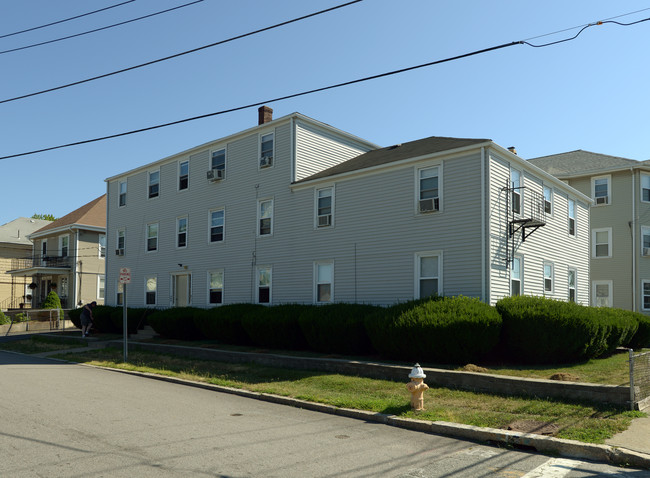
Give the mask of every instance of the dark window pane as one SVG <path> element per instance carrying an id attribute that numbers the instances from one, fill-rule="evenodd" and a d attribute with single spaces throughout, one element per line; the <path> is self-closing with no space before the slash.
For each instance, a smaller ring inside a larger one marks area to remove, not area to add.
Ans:
<path id="1" fill-rule="evenodd" d="M 318 294 L 317 301 L 320 302 L 327 302 L 331 301 L 331 284 L 319 284 L 317 290 L 317 296 Z"/>
<path id="2" fill-rule="evenodd" d="M 519 296 L 521 293 L 521 284 L 519 280 L 512 280 L 511 283 L 511 295 L 514 296 Z"/>
<path id="3" fill-rule="evenodd" d="M 149 238 L 147 242 L 147 250 L 149 251 L 153 251 L 157 250 L 157 238 Z"/>
<path id="4" fill-rule="evenodd" d="M 186 233 L 182 233 L 178 234 L 178 247 L 185 247 L 186 245 Z"/>
<path id="5" fill-rule="evenodd" d="M 269 303 L 270 301 L 270 288 L 268 287 L 260 287 L 258 290 L 258 302 L 261 303 Z"/>
<path id="6" fill-rule="evenodd" d="M 210 290 L 210 303 L 213 304 L 221 304 L 222 302 L 222 291 L 220 290 Z"/>
<path id="7" fill-rule="evenodd" d="M 156 293 L 154 292 L 147 292 L 146 295 L 146 304 L 149 305 L 154 305 L 156 301 Z"/>
<path id="8" fill-rule="evenodd" d="M 424 298 L 433 295 L 437 295 L 438 291 L 438 279 L 420 279 L 420 298 Z"/>
<path id="9" fill-rule="evenodd" d="M 179 182 L 179 189 L 183 190 L 188 188 L 188 177 L 186 176 L 181 176 Z"/>

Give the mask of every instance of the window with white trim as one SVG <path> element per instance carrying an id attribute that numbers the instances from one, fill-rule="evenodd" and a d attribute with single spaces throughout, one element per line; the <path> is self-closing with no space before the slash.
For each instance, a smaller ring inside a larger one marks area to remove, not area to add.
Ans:
<path id="1" fill-rule="evenodd" d="M 101 258 L 105 258 L 106 256 L 106 235 L 101 233 L 98 237 L 98 243 L 99 257 Z"/>
<path id="2" fill-rule="evenodd" d="M 213 151 L 211 155 L 211 168 L 214 172 L 213 175 L 214 179 L 221 179 L 225 178 L 226 154 L 226 150 L 227 149 L 223 148 L 218 150 Z"/>
<path id="3" fill-rule="evenodd" d="M 554 290 L 554 264 L 550 262 L 544 262 L 543 266 L 544 278 L 544 292 L 547 293 L 553 294 Z"/>
<path id="4" fill-rule="evenodd" d="M 577 270 L 573 268 L 569 268 L 567 277 L 568 289 L 568 300 L 571 302 L 577 302 L 576 292 L 577 276 Z"/>
<path id="5" fill-rule="evenodd" d="M 333 187 L 326 187 L 328 188 L 316 189 L 316 227 L 320 228 L 332 226 L 333 221 Z"/>
<path id="6" fill-rule="evenodd" d="M 269 133 L 260 136 L 260 154 L 259 167 L 264 168 L 269 167 L 273 165 L 274 149 L 274 133 Z"/>
<path id="7" fill-rule="evenodd" d="M 158 235 L 159 227 L 158 223 L 147 224 L 147 235 L 146 252 L 153 252 L 158 250 Z"/>
<path id="8" fill-rule="evenodd" d="M 646 202 L 650 202 L 650 175 L 646 174 L 641 174 L 640 178 L 641 184 L 641 201 Z"/>
<path id="9" fill-rule="evenodd" d="M 105 296 L 105 276 L 103 275 L 98 275 L 97 278 L 97 298 L 101 300 L 104 300 Z"/>
<path id="10" fill-rule="evenodd" d="M 187 247 L 188 222 L 187 215 L 182 217 L 177 218 L 176 229 L 176 244 L 177 248 L 183 248 Z"/>
<path id="11" fill-rule="evenodd" d="M 47 244 L 47 239 L 43 239 L 41 243 L 41 248 L 42 258 L 46 258 L 48 249 Z"/>
<path id="12" fill-rule="evenodd" d="M 522 175 L 521 171 L 515 169 L 511 169 L 510 172 L 511 201 L 511 209 L 514 214 L 521 214 L 522 196 L 522 183 L 521 179 Z"/>
<path id="13" fill-rule="evenodd" d="M 650 280 L 642 280 L 642 294 L 643 298 L 642 309 L 645 310 L 650 310 Z"/>
<path id="14" fill-rule="evenodd" d="M 125 251 L 125 228 L 121 228 L 117 230 L 116 244 L 117 248 L 116 255 L 124 255 Z"/>
<path id="15" fill-rule="evenodd" d="M 510 275 L 510 296 L 517 296 L 521 295 L 523 290 L 522 285 L 522 258 L 519 256 L 513 256 L 512 263 Z"/>
<path id="16" fill-rule="evenodd" d="M 592 289 L 593 305 L 597 307 L 613 307 L 613 282 L 610 280 L 606 281 L 592 281 Z"/>
<path id="17" fill-rule="evenodd" d="M 145 277 L 145 305 L 157 305 L 157 276 L 151 276 Z"/>
<path id="18" fill-rule="evenodd" d="M 650 227 L 646 226 L 641 226 L 641 231 L 642 245 L 641 256 L 650 256 Z"/>
<path id="19" fill-rule="evenodd" d="M 270 304 L 272 299 L 272 268 L 267 266 L 262 266 L 257 268 L 257 303 L 262 304 Z"/>
<path id="20" fill-rule="evenodd" d="M 159 190 L 160 182 L 160 171 L 152 171 L 148 173 L 148 198 L 155 198 L 159 196 L 160 188 Z"/>
<path id="21" fill-rule="evenodd" d="M 59 243 L 60 257 L 68 257 L 69 255 L 69 235 L 64 235 L 59 237 Z"/>
<path id="22" fill-rule="evenodd" d="M 210 211 L 209 216 L 210 223 L 209 232 L 209 242 L 211 243 L 220 242 L 224 240 L 225 227 L 225 213 L 223 209 L 216 210 Z"/>
<path id="23" fill-rule="evenodd" d="M 595 258 L 608 258 L 612 256 L 612 228 L 604 228 L 600 229 L 592 229 L 592 245 L 593 243 L 592 256 Z"/>
<path id="24" fill-rule="evenodd" d="M 334 264 L 331 262 L 316 262 L 314 267 L 315 271 L 315 303 L 329 303 L 333 301 L 333 290 L 334 270 L 333 272 Z"/>
<path id="25" fill-rule="evenodd" d="M 425 298 L 434 295 L 441 295 L 442 255 L 440 252 L 424 252 L 416 254 L 416 298 Z"/>
<path id="26" fill-rule="evenodd" d="M 116 287 L 116 305 L 120 306 L 124 304 L 124 284 L 118 281 Z"/>
<path id="27" fill-rule="evenodd" d="M 214 305 L 223 303 L 224 271 L 222 270 L 217 270 L 208 272 L 208 303 Z"/>
<path id="28" fill-rule="evenodd" d="M 179 191 L 183 190 L 187 190 L 189 186 L 189 161 L 187 160 L 185 161 L 179 162 L 179 170 L 178 172 L 179 176 L 178 189 Z"/>
<path id="29" fill-rule="evenodd" d="M 551 187 L 547 186 L 543 186 L 544 206 L 545 213 L 549 215 L 552 215 L 553 209 L 552 204 L 553 206 L 553 190 Z"/>
<path id="30" fill-rule="evenodd" d="M 568 199 L 568 231 L 570 236 L 576 236 L 576 215 L 575 200 L 571 199 Z"/>
<path id="31" fill-rule="evenodd" d="M 439 188 L 440 182 L 440 170 L 438 166 L 419 169 L 418 172 L 418 198 L 417 211 L 422 214 L 434 212 L 440 210 L 440 192 Z"/>
<path id="32" fill-rule="evenodd" d="M 273 234 L 273 199 L 258 200 L 258 236 L 267 236 Z"/>
<path id="33" fill-rule="evenodd" d="M 126 205 L 127 193 L 127 182 L 126 180 L 124 181 L 120 181 L 118 185 L 118 207 L 122 207 Z"/>
<path id="34" fill-rule="evenodd" d="M 592 196 L 595 202 L 595 206 L 607 205 L 611 203 L 611 176 L 607 175 L 608 176 L 593 177 L 591 181 L 592 189 Z"/>

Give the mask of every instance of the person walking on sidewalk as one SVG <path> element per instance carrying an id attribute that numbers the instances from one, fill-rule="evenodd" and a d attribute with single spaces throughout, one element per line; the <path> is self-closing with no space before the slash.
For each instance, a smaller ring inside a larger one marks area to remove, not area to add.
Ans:
<path id="1" fill-rule="evenodd" d="M 85 305 L 82 310 L 80 320 L 81 318 L 82 332 L 82 337 L 87 337 L 90 330 L 94 322 L 93 314 L 92 313 L 92 309 L 98 304 L 94 301 L 89 304 Z"/>

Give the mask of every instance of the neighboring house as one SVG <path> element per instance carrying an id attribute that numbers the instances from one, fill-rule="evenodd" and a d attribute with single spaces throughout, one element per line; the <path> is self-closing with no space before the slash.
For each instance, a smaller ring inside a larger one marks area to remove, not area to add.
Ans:
<path id="1" fill-rule="evenodd" d="M 208 307 L 226 303 L 249 302 L 268 304 L 350 302 L 387 304 L 435 294 L 473 296 L 493 305 L 500 297 L 524 293 L 589 303 L 588 212 L 589 198 L 489 140 L 434 137 L 383 148 L 298 113 L 271 120 L 269 108 L 260 108 L 260 125 L 107 179 L 108 215 L 107 304 L 123 302 L 123 285 L 119 283 L 120 268 L 130 268 L 132 278 L 127 290 L 127 305 L 156 307 L 187 306 Z M 552 189 L 548 214 L 544 213 L 543 187 Z"/>
<path id="2" fill-rule="evenodd" d="M 105 286 L 106 226 L 106 196 L 104 195 L 34 232 L 28 236 L 34 244 L 32 256 L 16 262 L 14 267 L 9 273 L 14 279 L 27 282 L 32 291 L 31 307 L 39 308 L 49 292 L 55 288 L 64 308 L 73 308 L 79 305 L 93 301 L 103 305 Z"/>
<path id="3" fill-rule="evenodd" d="M 6 272 L 16 267 L 15 261 L 31 255 L 33 243 L 26 236 L 50 223 L 50 221 L 21 217 L 0 226 L 0 311 L 19 307 L 26 302 L 26 296 L 32 294 L 24 281 L 12 280 L 12 276 Z"/>
<path id="4" fill-rule="evenodd" d="M 570 152 L 531 159 L 529 162 L 547 171 L 594 200 L 590 212 L 591 222 L 590 241 L 592 305 L 614 307 L 650 313 L 650 163 L 578 150 Z"/>

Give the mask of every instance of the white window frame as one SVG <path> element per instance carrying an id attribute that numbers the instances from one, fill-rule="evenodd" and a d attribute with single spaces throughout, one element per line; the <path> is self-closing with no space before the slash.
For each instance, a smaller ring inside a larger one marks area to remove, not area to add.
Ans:
<path id="1" fill-rule="evenodd" d="M 97 296 L 96 296 L 98 300 L 105 300 L 105 294 L 106 290 L 105 286 L 106 284 L 105 279 L 105 275 L 98 275 L 97 278 Z M 103 288 L 102 286 L 103 283 Z"/>
<path id="2" fill-rule="evenodd" d="M 215 269 L 207 272 L 207 302 L 208 306 L 216 306 L 223 305 L 224 303 L 225 276 L 224 269 Z M 213 289 L 211 281 L 213 274 L 221 274 L 221 289 Z M 211 302 L 211 290 L 220 290 L 221 294 L 221 302 Z"/>
<path id="3" fill-rule="evenodd" d="M 183 249 L 187 248 L 188 244 L 189 224 L 188 215 L 183 215 L 185 216 L 180 216 L 176 218 L 176 226 L 175 245 L 177 249 Z M 181 234 L 185 234 L 185 245 L 179 245 Z M 182 233 L 181 228 L 181 221 L 185 221 L 185 229 Z"/>
<path id="4" fill-rule="evenodd" d="M 524 295 L 524 290 L 523 271 L 524 263 L 524 259 L 522 255 L 515 255 L 513 258 L 510 270 L 510 296 L 514 296 L 513 291 L 513 282 L 518 280 L 519 284 L 519 293 L 516 295 Z M 518 278 L 514 277 L 515 269 L 515 263 L 519 264 L 518 265 Z"/>
<path id="5" fill-rule="evenodd" d="M 567 203 L 567 219 L 568 235 L 571 237 L 577 237 L 577 227 L 576 200 L 568 198 Z M 571 233 L 571 224 L 573 220 L 573 233 Z M 571 209 L 573 209 L 573 214 L 571 210 Z"/>
<path id="6" fill-rule="evenodd" d="M 552 217 L 554 212 L 554 190 L 551 186 L 543 185 L 544 209 L 546 215 Z M 546 211 L 546 206 L 548 202 L 550 211 Z"/>
<path id="7" fill-rule="evenodd" d="M 640 201 L 646 203 L 650 203 L 650 174 L 640 173 Z M 648 190 L 648 199 L 644 199 L 644 191 Z"/>
<path id="8" fill-rule="evenodd" d="M 158 300 L 157 275 L 149 275 L 144 278 L 144 303 L 145 307 L 154 307 L 158 304 Z M 147 295 L 150 291 L 154 293 L 154 303 L 147 303 Z M 148 283 L 150 279 L 153 279 L 155 288 L 151 291 L 148 290 Z"/>
<path id="9" fill-rule="evenodd" d="M 597 207 L 604 206 L 612 204 L 612 188 L 611 175 L 604 175 L 600 176 L 595 176 L 591 178 L 591 197 L 593 198 L 594 202 L 593 206 Z M 596 181 L 606 180 L 607 192 L 606 201 L 599 203 L 597 202 L 596 193 Z"/>
<path id="10" fill-rule="evenodd" d="M 325 260 L 323 261 L 315 261 L 313 271 L 314 286 L 313 289 L 313 303 L 318 304 L 334 303 L 334 260 Z M 319 285 L 330 285 L 329 296 L 329 300 L 319 300 Z M 330 267 L 330 275 L 329 280 L 321 280 L 320 273 L 321 271 L 321 267 Z"/>
<path id="11" fill-rule="evenodd" d="M 521 215 L 523 211 L 524 197 L 524 178 L 523 171 L 517 168 L 511 167 L 510 170 L 510 177 L 509 182 L 511 190 L 510 207 L 511 211 L 516 215 Z M 518 210 L 515 210 L 515 202 L 514 200 L 515 196 L 518 196 Z M 517 173 L 518 177 L 518 181 L 514 182 L 513 173 Z"/>
<path id="12" fill-rule="evenodd" d="M 145 226 L 145 253 L 153 253 L 157 252 L 159 248 L 160 226 L 158 222 L 153 222 L 155 223 L 150 223 Z M 154 238 L 155 237 L 156 241 L 156 245 L 155 249 L 149 249 L 149 240 Z M 156 235 L 151 237 L 149 234 L 149 228 L 152 226 L 156 226 Z"/>
<path id="13" fill-rule="evenodd" d="M 568 267 L 567 272 L 567 301 L 571 302 L 578 303 L 577 291 L 578 289 L 577 284 L 578 286 L 578 273 L 577 268 L 572 267 Z M 571 287 L 571 283 L 570 278 L 572 272 L 574 281 L 573 287 Z M 574 296 L 574 301 L 571 300 L 571 290 L 573 290 Z"/>
<path id="14" fill-rule="evenodd" d="M 602 285 L 608 285 L 608 299 L 607 297 L 608 305 L 605 307 L 613 307 L 613 280 L 593 280 L 592 283 L 592 305 L 598 308 L 597 302 L 598 298 L 596 294 L 597 286 Z"/>
<path id="15" fill-rule="evenodd" d="M 553 295 L 555 292 L 554 263 L 550 261 L 543 261 L 543 289 L 544 295 Z M 550 281 L 550 289 L 547 290 L 547 281 Z M 547 274 L 547 267 L 550 271 L 550 274 Z"/>
<path id="16" fill-rule="evenodd" d="M 415 253 L 414 276 L 414 297 L 417 299 L 423 298 L 421 291 L 421 280 L 433 279 L 437 279 L 437 295 L 443 295 L 443 283 L 442 279 L 443 275 L 443 255 L 442 251 L 424 251 Z M 438 266 L 437 277 L 431 276 L 422 277 L 421 272 L 421 259 L 427 257 L 438 257 Z"/>
<path id="17" fill-rule="evenodd" d="M 415 168 L 415 211 L 416 215 L 425 215 L 442 212 L 443 206 L 443 189 L 442 191 L 443 178 L 442 163 L 436 163 L 434 164 L 430 164 L 419 168 Z M 428 178 L 421 178 L 422 172 L 429 170 L 436 170 L 437 178 L 437 197 L 435 196 L 431 198 L 421 198 L 422 192 L 421 181 Z M 429 210 L 425 208 L 425 210 L 422 209 L 420 201 L 425 201 L 429 199 L 433 199 L 433 209 Z M 436 208 L 436 201 L 438 207 Z"/>
<path id="18" fill-rule="evenodd" d="M 66 235 L 59 236 L 59 256 L 62 257 L 69 257 L 70 247 L 70 236 L 66 234 Z M 64 245 L 64 241 L 66 241 L 67 239 L 67 244 Z M 65 255 L 64 252 L 64 246 L 65 248 Z"/>
<path id="19" fill-rule="evenodd" d="M 645 311 L 650 311 L 650 289 L 646 295 L 645 288 L 645 284 L 648 284 L 650 287 L 650 280 L 646 280 L 644 279 L 642 280 L 641 281 L 641 309 Z M 647 308 L 645 298 L 648 297 L 648 300 L 649 304 Z"/>
<path id="20" fill-rule="evenodd" d="M 314 229 L 325 229 L 334 226 L 334 185 L 326 187 L 315 189 L 314 200 Z M 326 214 L 318 214 L 321 212 L 320 203 L 320 199 L 326 197 L 327 192 L 329 192 L 330 202 L 330 211 Z"/>
<path id="21" fill-rule="evenodd" d="M 275 148 L 276 144 L 275 139 L 275 134 L 274 130 L 269 132 L 261 133 L 260 132 L 258 142 L 258 170 L 273 168 L 275 164 Z M 264 138 L 272 135 L 272 149 L 269 163 L 266 167 L 261 165 L 263 157 L 262 154 L 262 143 L 264 142 Z"/>
<path id="22" fill-rule="evenodd" d="M 612 246 L 613 248 L 612 239 L 612 227 L 608 228 L 598 228 L 592 229 L 592 258 L 597 259 L 604 259 L 612 257 Z M 607 232 L 608 238 L 607 242 L 608 254 L 606 255 L 597 256 L 597 246 L 604 243 L 596 243 L 597 234 L 601 232 Z"/>
<path id="23" fill-rule="evenodd" d="M 641 226 L 641 248 L 640 252 L 642 257 L 650 257 L 650 226 Z M 647 246 L 645 239 L 646 235 L 648 237 Z"/>
<path id="24" fill-rule="evenodd" d="M 208 215 L 208 244 L 214 244 L 223 243 L 225 240 L 225 221 L 226 217 L 225 212 L 225 208 L 217 208 L 209 210 Z M 222 236 L 221 240 L 212 241 L 212 215 L 219 212 L 223 213 L 222 214 L 222 226 L 221 224 L 222 231 Z"/>
<path id="25" fill-rule="evenodd" d="M 107 247 L 107 239 L 106 234 L 99 234 L 98 237 L 98 257 L 100 258 L 104 258 L 106 257 Z M 103 255 L 102 253 L 103 250 Z M 103 241 L 102 240 L 103 237 Z"/>
<path id="26" fill-rule="evenodd" d="M 161 182 L 160 169 L 152 171 L 148 171 L 147 192 L 147 198 L 151 200 L 160 197 Z M 152 196 L 152 186 L 157 185 L 157 190 L 156 194 Z M 152 175 L 157 174 L 157 182 L 152 182 Z"/>
<path id="27" fill-rule="evenodd" d="M 266 237 L 273 236 L 274 228 L 274 198 L 265 198 L 257 200 L 257 224 L 256 231 L 257 237 Z M 264 219 L 270 219 L 266 217 L 262 218 L 262 204 L 266 203 L 271 202 L 270 224 L 269 233 L 263 234 L 261 232 L 261 221 Z"/>
<path id="28" fill-rule="evenodd" d="M 127 191 L 128 189 L 127 180 L 123 180 L 125 181 L 119 181 L 118 184 L 118 207 L 125 207 L 127 203 Z M 122 191 L 122 186 L 124 186 L 124 191 Z"/>
<path id="29" fill-rule="evenodd" d="M 47 256 L 48 252 L 48 243 L 47 245 L 48 240 L 47 239 L 43 239 L 41 242 L 41 257 L 42 259 Z"/>
<path id="30" fill-rule="evenodd" d="M 186 191 L 189 190 L 190 162 L 189 160 L 178 161 L 178 179 L 177 186 L 178 192 Z M 181 182 L 184 176 L 186 176 L 186 187 L 181 188 Z M 187 174 L 185 175 L 182 174 L 182 169 L 185 164 L 187 165 Z"/>
<path id="31" fill-rule="evenodd" d="M 222 148 L 216 149 L 210 151 L 209 166 L 209 170 L 219 170 L 223 171 L 221 179 L 225 179 L 225 175 L 227 167 L 227 159 L 228 155 L 227 150 L 227 146 Z M 218 167 L 220 166 L 214 167 L 214 155 L 223 152 L 223 167 Z"/>
<path id="32" fill-rule="evenodd" d="M 125 253 L 126 239 L 126 229 L 127 228 L 123 227 L 122 228 L 118 228 L 116 232 L 116 250 L 123 250 L 123 253 Z M 122 247 L 120 247 L 120 238 L 122 238 Z"/>
<path id="33" fill-rule="evenodd" d="M 272 266 L 268 265 L 262 265 L 256 267 L 255 283 L 255 303 L 265 305 L 271 305 L 273 302 L 273 285 L 273 271 Z M 260 280 L 260 272 L 265 270 L 269 270 L 269 282 L 268 286 L 269 292 L 269 302 L 260 302 L 259 298 L 261 285 Z"/>

